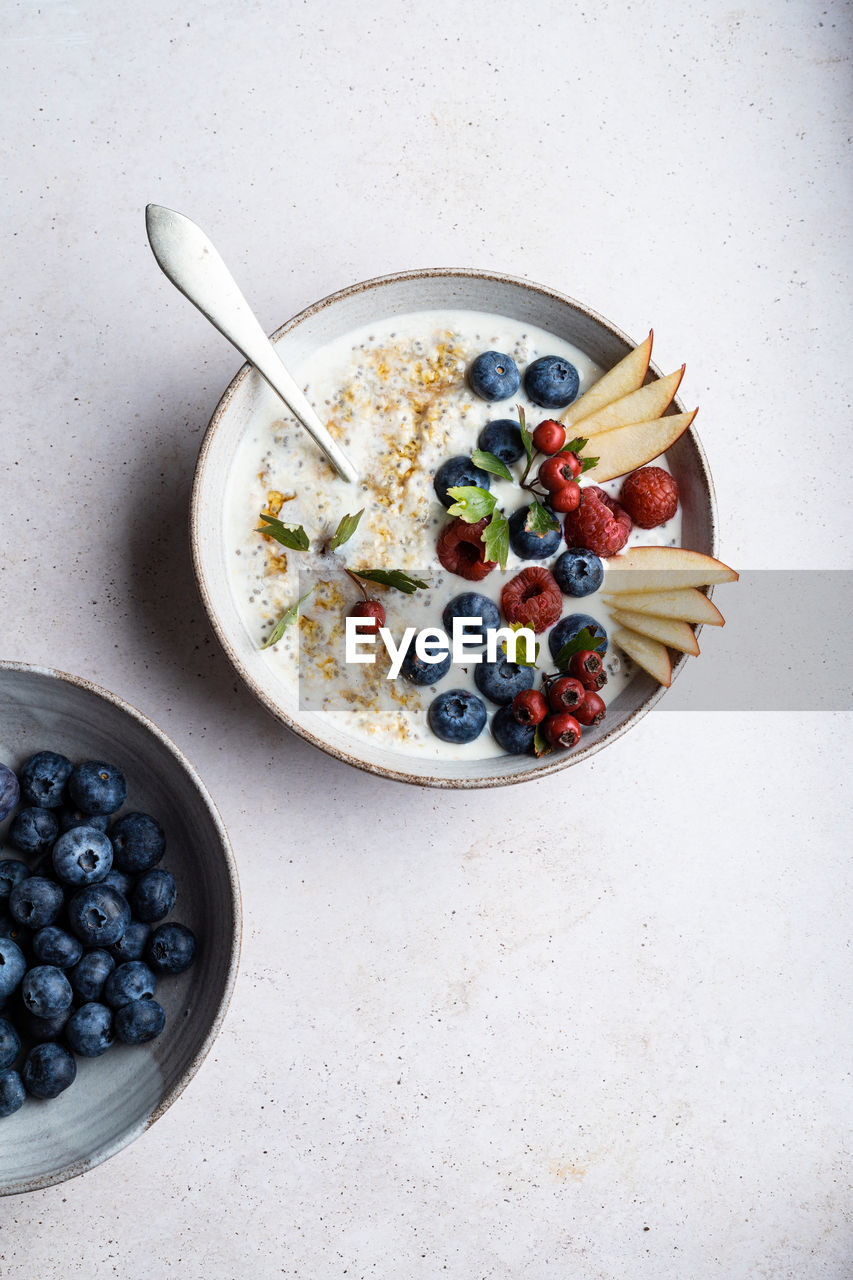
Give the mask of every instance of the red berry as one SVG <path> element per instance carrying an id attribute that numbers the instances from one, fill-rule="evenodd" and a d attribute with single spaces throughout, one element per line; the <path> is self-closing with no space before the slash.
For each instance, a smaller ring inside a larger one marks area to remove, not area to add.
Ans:
<path id="1" fill-rule="evenodd" d="M 584 689 L 593 691 L 602 687 L 607 681 L 607 675 L 604 669 L 601 655 L 595 651 L 580 651 L 572 656 L 569 663 L 569 673 L 581 682 Z"/>
<path id="2" fill-rule="evenodd" d="M 550 506 L 555 512 L 566 513 L 575 511 L 580 504 L 582 495 L 580 486 L 576 482 L 571 481 L 550 495 Z"/>
<path id="3" fill-rule="evenodd" d="M 548 701 L 552 712 L 575 711 L 582 703 L 587 692 L 579 679 L 569 676 L 561 676 L 548 685 Z"/>
<path id="4" fill-rule="evenodd" d="M 592 690 L 587 690 L 582 703 L 575 713 L 577 720 L 586 727 L 596 725 L 604 719 L 606 712 L 605 703 L 598 693 Z"/>
<path id="5" fill-rule="evenodd" d="M 531 628 L 536 634 L 544 631 L 561 617 L 562 609 L 562 596 L 559 586 L 551 573 L 543 567 L 531 567 L 523 570 L 504 585 L 501 595 L 501 604 L 505 616 L 510 623 L 518 623 Z"/>
<path id="6" fill-rule="evenodd" d="M 534 726 L 539 724 L 548 714 L 548 703 L 540 691 L 532 689 L 526 689 L 517 694 L 512 701 L 512 712 L 517 722 L 524 725 Z"/>
<path id="7" fill-rule="evenodd" d="M 458 518 L 454 518 L 443 527 L 439 535 L 437 545 L 437 556 L 445 569 L 468 580 L 476 581 L 483 580 L 496 566 L 496 562 L 485 560 L 485 549 L 481 535 L 487 523 L 487 517 L 471 525 Z"/>
<path id="8" fill-rule="evenodd" d="M 576 745 L 581 736 L 581 727 L 576 718 L 567 712 L 563 712 L 550 715 L 543 721 L 543 728 L 546 739 L 553 746 L 559 748 L 570 748 Z"/>
<path id="9" fill-rule="evenodd" d="M 564 529 L 567 545 L 583 547 L 603 558 L 617 554 L 628 540 L 632 527 L 631 517 L 618 503 L 597 486 L 589 485 L 582 490 L 582 500 L 577 510 L 568 514 L 564 523 Z"/>
<path id="10" fill-rule="evenodd" d="M 532 434 L 532 441 L 536 450 L 543 453 L 552 455 L 558 453 L 565 443 L 566 437 L 566 431 L 562 424 L 552 419 L 546 419 L 535 428 Z"/>
<path id="11" fill-rule="evenodd" d="M 538 480 L 551 492 L 556 492 L 567 484 L 573 481 L 580 472 L 580 463 L 575 470 L 570 460 L 576 459 L 576 455 L 572 453 L 558 453 L 557 455 L 547 458 L 540 466 L 538 472 Z"/>
<path id="12" fill-rule="evenodd" d="M 647 467 L 633 471 L 624 481 L 619 500 L 635 524 L 644 529 L 650 529 L 665 523 L 675 515 L 678 504 L 678 485 L 671 475 L 659 467 Z"/>
<path id="13" fill-rule="evenodd" d="M 363 618 L 373 620 L 373 626 L 369 628 L 363 628 L 362 632 L 368 634 L 378 632 L 379 628 L 385 626 L 386 620 L 385 610 L 381 602 L 375 599 L 366 599 L 356 603 L 349 612 L 351 617 Z"/>

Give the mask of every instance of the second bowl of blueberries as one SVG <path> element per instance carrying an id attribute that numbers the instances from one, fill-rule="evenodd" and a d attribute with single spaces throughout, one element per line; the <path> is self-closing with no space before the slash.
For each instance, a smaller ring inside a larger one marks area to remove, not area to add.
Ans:
<path id="1" fill-rule="evenodd" d="M 106 1158 L 150 1124 L 184 1087 L 206 1053 L 223 1017 L 236 971 L 240 930 L 239 892 L 230 847 L 213 805 L 188 763 L 157 728 L 113 695 L 58 673 L 0 662 L 0 1132 L 12 1140 L 0 1145 L 0 1190 L 10 1193 L 60 1180 Z"/>

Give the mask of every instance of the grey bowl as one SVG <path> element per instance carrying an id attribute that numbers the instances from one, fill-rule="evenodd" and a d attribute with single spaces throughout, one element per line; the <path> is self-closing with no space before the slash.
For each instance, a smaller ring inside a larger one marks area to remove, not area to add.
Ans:
<path id="1" fill-rule="evenodd" d="M 37 749 L 56 749 L 74 760 L 101 758 L 117 763 L 128 776 L 128 808 L 153 813 L 166 829 L 167 849 L 163 863 L 176 877 L 180 896 L 171 917 L 193 928 L 200 944 L 194 966 L 184 975 L 162 979 L 156 995 L 167 1012 L 167 1025 L 160 1038 L 143 1047 L 116 1046 L 98 1060 L 77 1059 L 78 1072 L 75 1084 L 57 1099 L 44 1103 L 30 1098 L 16 1114 L 0 1121 L 0 1194 L 9 1195 L 44 1187 L 85 1172 L 132 1142 L 165 1112 L 197 1071 L 220 1029 L 234 985 L 240 951 L 241 911 L 237 873 L 228 838 L 219 816 L 198 775 L 173 743 L 151 722 L 121 699 L 83 680 L 53 670 L 0 661 L 0 760 L 14 768 Z M 7 847 L 5 856 L 19 856 Z"/>
<path id="2" fill-rule="evenodd" d="M 318 712 L 302 710 L 283 681 L 276 680 L 247 633 L 230 590 L 222 521 L 231 464 L 259 397 L 267 394 L 259 374 L 245 364 L 225 391 L 213 415 L 200 450 L 192 496 L 191 533 L 195 573 L 214 630 L 233 665 L 261 702 L 284 724 L 332 756 L 370 772 L 411 784 L 451 788 L 469 788 L 505 785 L 539 777 L 578 763 L 620 736 L 650 710 L 667 691 L 642 671 L 609 707 L 606 721 L 584 735 L 579 749 L 545 756 L 540 762 L 525 756 L 494 757 L 480 761 L 415 761 L 385 748 L 355 740 Z M 509 276 L 458 269 L 430 269 L 405 272 L 356 284 L 313 304 L 271 335 L 288 369 L 298 369 L 301 360 L 320 346 L 373 321 L 428 309 L 459 308 L 494 313 L 534 324 L 576 345 L 606 371 L 636 345 L 618 328 L 582 304 L 547 287 Z M 697 434 L 691 427 L 666 454 L 667 461 L 678 482 L 682 498 L 684 546 L 715 557 L 717 553 L 716 503 L 708 464 Z M 687 659 L 683 654 L 673 657 L 673 680 L 681 672 Z M 650 366 L 647 382 L 662 376 L 655 365 Z M 667 412 L 685 411 L 677 398 Z"/>

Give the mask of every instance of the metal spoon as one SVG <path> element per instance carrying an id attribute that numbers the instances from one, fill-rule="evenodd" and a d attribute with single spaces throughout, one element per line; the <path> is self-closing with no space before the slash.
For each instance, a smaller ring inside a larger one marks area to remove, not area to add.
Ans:
<path id="1" fill-rule="evenodd" d="M 359 476 L 352 463 L 334 440 L 281 360 L 211 241 L 195 223 L 180 213 L 155 204 L 146 206 L 146 227 L 150 246 L 159 265 L 168 278 L 237 349 L 258 371 L 311 435 L 341 477 L 356 484 Z"/>

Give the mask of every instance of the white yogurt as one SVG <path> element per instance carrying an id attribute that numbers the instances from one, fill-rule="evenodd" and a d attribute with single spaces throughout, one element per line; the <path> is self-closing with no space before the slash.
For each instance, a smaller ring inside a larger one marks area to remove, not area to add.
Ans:
<path id="1" fill-rule="evenodd" d="M 540 355 L 559 355 L 573 362 L 580 374 L 580 396 L 602 373 L 580 350 L 536 327 L 488 314 L 462 310 L 413 313 L 360 329 L 322 348 L 293 370 L 314 407 L 351 458 L 362 480 L 358 487 L 339 479 L 304 429 L 287 413 L 255 416 L 241 444 L 230 479 L 224 516 L 227 560 L 234 599 L 254 644 L 261 645 L 282 613 L 313 584 L 315 590 L 302 607 L 300 621 L 263 655 L 272 670 L 299 685 L 301 703 L 331 716 L 353 736 L 420 758 L 478 759 L 503 754 L 487 729 L 472 743 L 457 746 L 440 741 L 428 728 L 427 708 L 434 695 L 454 687 L 475 690 L 474 665 L 452 666 L 446 678 L 427 688 L 385 679 L 388 662 L 378 645 L 376 665 L 353 668 L 344 662 L 344 617 L 360 595 L 342 567 L 400 569 L 431 582 L 431 588 L 411 596 L 367 584 L 385 606 L 388 626 L 398 641 L 405 627 L 441 626 L 441 611 L 451 597 L 470 589 L 496 599 L 509 576 L 536 561 L 521 561 L 510 551 L 505 575 L 497 569 L 478 584 L 445 573 L 436 556 L 436 539 L 448 515 L 435 496 L 432 477 L 445 459 L 473 451 L 483 425 L 498 418 L 517 419 L 516 404 L 524 407 L 530 428 L 549 414 L 526 400 L 522 388 L 508 401 L 493 405 L 474 397 L 465 380 L 465 368 L 478 353 L 492 349 L 512 355 L 521 370 Z M 262 510 L 290 524 L 302 524 L 311 539 L 310 552 L 289 551 L 256 532 Z M 602 693 L 607 703 L 617 697 L 634 672 L 629 660 L 611 647 L 606 662 L 610 679 Z M 332 535 L 341 516 L 365 508 L 353 539 L 331 556 L 318 550 Z M 628 544 L 680 545 L 681 511 L 668 524 L 652 531 L 634 530 Z M 491 490 L 506 515 L 532 500 L 529 492 L 493 476 Z M 564 598 L 564 613 L 584 612 L 612 630 L 608 611 L 597 593 L 579 600 Z M 552 670 L 546 634 L 541 636 L 540 670 Z M 618 495 L 621 479 L 601 486 Z M 520 477 L 524 459 L 510 469 Z"/>

